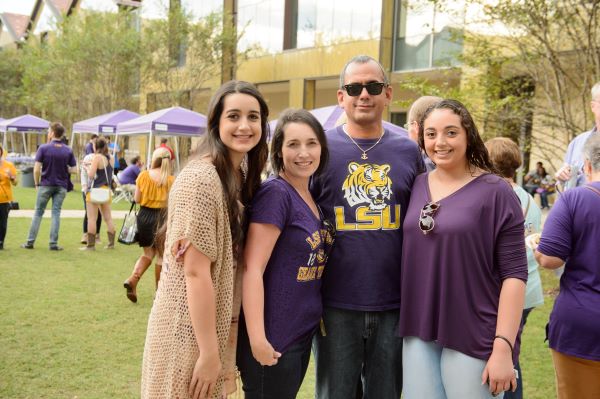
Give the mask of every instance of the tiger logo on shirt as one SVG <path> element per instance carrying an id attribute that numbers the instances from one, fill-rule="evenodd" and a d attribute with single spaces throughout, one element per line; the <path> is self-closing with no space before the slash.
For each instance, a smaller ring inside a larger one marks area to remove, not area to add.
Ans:
<path id="1" fill-rule="evenodd" d="M 344 192 L 344 197 L 350 206 L 362 204 L 366 204 L 371 211 L 383 210 L 386 206 L 386 200 L 391 199 L 391 189 L 392 183 L 388 175 L 391 167 L 387 164 L 380 165 L 367 163 L 363 164 L 359 164 L 355 162 L 351 162 L 348 166 L 349 173 L 344 182 L 342 188 Z"/>

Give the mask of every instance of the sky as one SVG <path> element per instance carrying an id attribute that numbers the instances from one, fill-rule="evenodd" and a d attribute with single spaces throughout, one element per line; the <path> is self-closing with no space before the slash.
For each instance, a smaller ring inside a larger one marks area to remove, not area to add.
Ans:
<path id="1" fill-rule="evenodd" d="M 0 14 L 5 12 L 21 14 L 29 15 L 32 11 L 35 0 L 0 0 Z"/>

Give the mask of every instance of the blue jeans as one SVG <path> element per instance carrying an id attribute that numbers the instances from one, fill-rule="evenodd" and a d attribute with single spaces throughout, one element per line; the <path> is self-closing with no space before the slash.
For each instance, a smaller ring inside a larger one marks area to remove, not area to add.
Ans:
<path id="1" fill-rule="evenodd" d="M 308 337 L 301 342 L 294 345 L 285 351 L 274 366 L 261 366 L 253 357 L 246 328 L 244 322 L 240 322 L 238 340 L 237 363 L 241 376 L 245 399 L 295 399 L 304 379 L 309 363 L 312 337 Z"/>
<path id="2" fill-rule="evenodd" d="M 523 383 L 522 370 L 518 361 L 515 365 L 515 369 L 518 373 L 517 388 L 515 392 L 507 391 L 505 392 L 504 399 L 523 399 Z M 534 308 L 523 309 L 520 331 L 521 329 L 521 335 L 527 320 L 529 314 Z M 522 351 L 522 344 L 521 349 Z"/>
<path id="3" fill-rule="evenodd" d="M 489 391 L 487 384 L 481 385 L 481 376 L 487 362 L 441 346 L 434 342 L 427 342 L 415 337 L 405 337 L 403 345 L 403 361 L 406 366 L 403 370 L 404 386 L 404 399 L 420 399 L 424 398 L 431 399 L 494 399 Z M 502 393 L 494 398 L 499 399 L 503 397 Z"/>
<path id="4" fill-rule="evenodd" d="M 325 307 L 323 315 L 324 333 L 318 330 L 313 341 L 313 348 L 316 364 L 316 399 L 347 399 L 356 397 L 357 382 L 362 379 L 363 399 L 399 399 L 402 391 L 402 338 L 396 336 L 399 313 L 398 309 L 386 311 L 355 311 Z"/>
<path id="5" fill-rule="evenodd" d="M 32 244 L 35 242 L 43 215 L 50 198 L 52 198 L 52 217 L 51 224 L 49 245 L 53 246 L 57 245 L 60 225 L 60 215 L 63 201 L 66 195 L 67 191 L 64 187 L 56 186 L 38 186 L 35 210 L 30 228 L 27 243 Z"/>

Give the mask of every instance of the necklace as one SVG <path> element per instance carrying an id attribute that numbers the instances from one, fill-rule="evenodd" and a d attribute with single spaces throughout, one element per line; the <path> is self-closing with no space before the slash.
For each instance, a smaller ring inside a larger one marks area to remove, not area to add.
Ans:
<path id="1" fill-rule="evenodd" d="M 367 152 L 371 150 L 380 143 L 385 133 L 385 130 L 382 130 L 382 132 L 378 140 L 370 147 L 366 149 L 363 149 L 352 137 L 346 130 L 346 126 L 344 124 L 343 129 L 344 131 L 354 145 L 362 152 L 361 159 L 365 160 L 369 159 L 368 158 Z"/>

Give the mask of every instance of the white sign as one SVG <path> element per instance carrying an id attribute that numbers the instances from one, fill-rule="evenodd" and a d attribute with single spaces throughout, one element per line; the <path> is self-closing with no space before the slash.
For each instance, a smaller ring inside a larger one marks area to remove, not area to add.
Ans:
<path id="1" fill-rule="evenodd" d="M 112 133 L 114 132 L 114 128 L 113 128 L 109 126 L 102 126 L 101 131 L 104 133 Z"/>
<path id="2" fill-rule="evenodd" d="M 156 123 L 154 127 L 156 129 L 154 130 L 163 131 L 168 131 L 168 125 L 166 124 L 162 124 Z"/>

